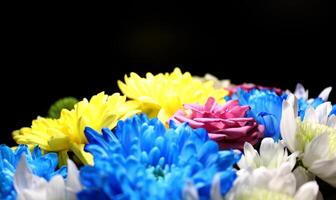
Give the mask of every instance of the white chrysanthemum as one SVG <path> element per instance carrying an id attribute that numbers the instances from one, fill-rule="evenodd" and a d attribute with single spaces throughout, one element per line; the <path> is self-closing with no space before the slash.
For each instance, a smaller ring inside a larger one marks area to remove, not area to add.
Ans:
<path id="1" fill-rule="evenodd" d="M 260 150 L 260 154 L 255 150 L 251 144 L 247 143 L 244 144 L 244 154 L 238 163 L 239 169 L 246 169 L 251 168 L 255 169 L 261 167 L 265 167 L 271 169 L 277 168 L 281 166 L 281 165 L 285 163 L 289 163 L 292 170 L 296 163 L 296 158 L 298 154 L 296 152 L 288 156 L 288 152 L 285 146 L 282 142 L 276 142 L 271 138 L 264 138 L 261 143 Z"/>
<path id="2" fill-rule="evenodd" d="M 74 163 L 70 160 L 68 160 L 68 173 L 67 178 L 65 181 L 61 175 L 54 175 L 49 182 L 43 178 L 37 176 L 32 173 L 27 164 L 26 160 L 23 155 L 18 165 L 16 172 L 14 176 L 14 186 L 17 193 L 17 200 L 43 200 L 47 199 L 52 200 L 76 200 L 76 193 L 82 189 L 79 179 L 79 173 L 77 168 Z"/>
<path id="3" fill-rule="evenodd" d="M 319 105 L 315 110 L 311 107 L 307 108 L 303 122 L 297 116 L 297 102 L 294 95 L 290 94 L 287 100 L 283 101 L 282 112 L 282 116 L 280 128 L 282 137 L 288 148 L 291 152 L 299 151 L 301 153 L 300 158 L 304 166 L 312 173 L 336 188 L 336 115 L 328 116 L 332 108 L 330 101 Z"/>
<path id="4" fill-rule="evenodd" d="M 287 163 L 282 165 L 277 169 L 268 169 L 264 167 L 259 168 L 252 170 L 251 169 L 247 170 L 243 169 L 238 172 L 238 176 L 233 187 L 227 195 L 225 199 L 228 200 L 316 200 L 318 193 L 318 184 L 314 181 L 307 182 L 297 189 L 296 188 L 296 180 L 294 175 L 291 171 L 291 166 Z"/>

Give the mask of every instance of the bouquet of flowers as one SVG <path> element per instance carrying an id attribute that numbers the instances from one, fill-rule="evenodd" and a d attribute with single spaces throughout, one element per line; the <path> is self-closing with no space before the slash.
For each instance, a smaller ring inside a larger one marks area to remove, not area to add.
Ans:
<path id="1" fill-rule="evenodd" d="M 71 97 L 62 99 L 51 106 L 48 117 L 39 117 L 32 121 L 31 126 L 22 128 L 13 132 L 13 137 L 18 145 L 10 148 L 3 143 L 0 147 L 0 199 L 20 199 L 24 200 L 37 199 L 118 199 L 122 200 L 153 199 L 175 199 L 196 200 L 200 199 L 227 200 L 313 200 L 323 198 L 319 186 L 321 182 L 331 187 L 336 187 L 336 106 L 327 101 L 332 87 L 325 88 L 317 98 L 309 98 L 308 91 L 299 83 L 294 92 L 251 84 L 232 85 L 229 80 L 218 80 L 215 76 L 196 77 L 177 68 L 172 73 L 158 74 L 147 73 L 144 78 L 134 73 L 125 76 L 124 81 L 117 81 L 122 94 L 116 93 L 108 95 L 103 92 L 81 101 Z"/>

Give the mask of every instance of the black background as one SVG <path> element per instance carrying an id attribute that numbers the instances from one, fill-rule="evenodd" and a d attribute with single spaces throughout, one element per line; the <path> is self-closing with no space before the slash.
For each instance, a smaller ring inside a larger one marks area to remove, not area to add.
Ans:
<path id="1" fill-rule="evenodd" d="M 202 75 L 209 72 L 221 78 L 231 79 L 233 83 L 250 82 L 294 90 L 296 83 L 300 82 L 310 89 L 311 97 L 315 97 L 324 88 L 331 85 L 335 87 L 335 75 L 331 70 L 335 65 L 335 51 L 334 28 L 335 22 L 331 17 L 334 7 L 331 3 L 315 0 L 275 0 L 261 1 L 239 0 L 227 0 L 219 3 L 209 2 L 193 2 L 177 3 L 169 1 L 146 2 L 140 1 L 136 3 L 130 2 L 106 5 L 96 5 L 80 3 L 73 5 L 66 4 L 62 5 L 20 4 L 3 7 L 6 12 L 3 19 L 1 40 L 3 53 L 1 72 L 1 92 L 2 118 L 0 143 L 14 144 L 10 136 L 11 131 L 24 126 L 30 126 L 32 119 L 39 115 L 45 115 L 50 104 L 59 98 L 66 96 L 74 96 L 78 98 L 89 97 L 101 91 L 105 91 L 110 94 L 118 90 L 116 81 L 123 78 L 124 74 L 133 71 L 142 75 L 149 70 L 154 73 L 171 71 L 177 66 L 196 75 Z M 331 95 L 331 99 L 336 102 L 334 90 Z"/>

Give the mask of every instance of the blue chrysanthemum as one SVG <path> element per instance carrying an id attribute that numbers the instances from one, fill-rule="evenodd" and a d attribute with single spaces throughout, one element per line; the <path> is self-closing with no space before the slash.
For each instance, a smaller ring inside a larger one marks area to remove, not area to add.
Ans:
<path id="1" fill-rule="evenodd" d="M 235 97 L 232 97 L 238 99 L 241 105 L 247 105 L 251 107 L 250 111 L 247 112 L 247 116 L 252 117 L 260 124 L 264 125 L 265 129 L 264 136 L 267 137 L 271 137 L 275 140 L 278 140 L 280 137 L 280 124 L 282 109 L 282 102 L 285 97 L 284 95 L 278 96 L 274 91 L 268 90 L 262 90 L 254 89 L 248 92 L 241 89 L 238 89 L 237 93 Z"/>
<path id="2" fill-rule="evenodd" d="M 210 199 L 210 192 L 215 175 L 220 178 L 219 191 L 220 195 L 225 195 L 231 187 L 236 177 L 236 172 L 231 166 L 240 159 L 240 155 L 232 151 L 219 151 L 218 145 L 214 141 L 209 140 L 207 132 L 203 129 L 192 130 L 186 123 L 176 127 L 172 121 L 170 127 L 167 131 L 163 124 L 156 118 L 149 120 L 146 115 L 141 114 L 119 122 L 113 134 L 109 129 L 102 129 L 102 135 L 90 128 L 85 128 L 85 134 L 89 143 L 84 149 L 93 154 L 94 160 L 94 166 L 86 166 L 80 169 L 80 179 L 85 189 L 78 194 L 79 199 L 182 199 L 183 195 L 198 195 L 200 199 Z"/>
<path id="3" fill-rule="evenodd" d="M 5 145 L 0 145 L 0 199 L 9 200 L 16 199 L 16 192 L 13 185 L 13 177 L 15 173 L 16 167 L 22 155 L 25 154 L 26 159 L 29 166 L 34 174 L 38 176 L 42 177 L 48 180 L 53 176 L 57 174 L 60 174 L 65 177 L 66 175 L 66 169 L 67 168 L 63 167 L 55 171 L 58 163 L 57 154 L 53 153 L 42 155 L 40 148 L 35 147 L 32 153 L 31 153 L 26 145 L 19 145 L 15 151 Z"/>

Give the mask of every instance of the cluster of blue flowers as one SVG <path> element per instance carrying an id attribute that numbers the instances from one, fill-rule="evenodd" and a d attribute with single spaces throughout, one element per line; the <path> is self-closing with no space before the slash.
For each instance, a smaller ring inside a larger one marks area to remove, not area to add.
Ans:
<path id="1" fill-rule="evenodd" d="M 213 141 L 209 140 L 207 132 L 203 129 L 192 130 L 186 123 L 176 127 L 172 121 L 170 129 L 166 130 L 163 124 L 156 118 L 150 120 L 144 115 L 137 115 L 133 117 L 119 122 L 113 134 L 109 129 L 103 129 L 102 135 L 90 128 L 86 128 L 85 133 L 89 143 L 85 149 L 94 156 L 94 166 L 84 166 L 80 172 L 81 181 L 86 188 L 78 194 L 79 199 L 91 199 L 99 197 L 101 199 L 181 199 L 187 183 L 193 184 L 198 193 L 200 199 L 209 199 L 212 182 L 213 178 L 216 174 L 220 174 L 220 189 L 221 195 L 225 195 L 231 187 L 236 177 L 235 171 L 232 167 L 240 158 L 240 154 L 233 151 L 219 151 L 218 145 Z"/>

